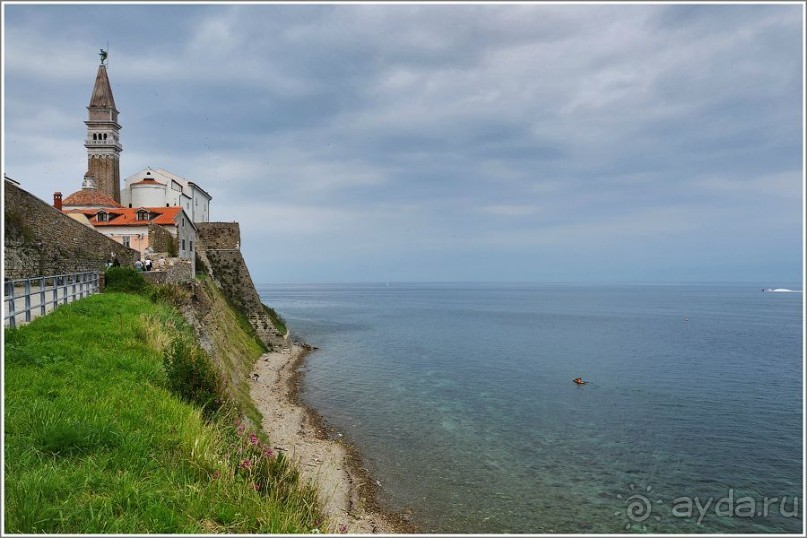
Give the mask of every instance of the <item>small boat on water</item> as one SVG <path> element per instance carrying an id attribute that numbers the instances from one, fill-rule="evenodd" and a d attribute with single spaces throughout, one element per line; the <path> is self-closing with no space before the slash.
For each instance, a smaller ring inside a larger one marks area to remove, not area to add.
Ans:
<path id="1" fill-rule="evenodd" d="M 587 382 L 582 380 L 582 378 L 577 378 L 573 380 L 573 382 L 579 385 L 583 385 L 587 383 Z"/>

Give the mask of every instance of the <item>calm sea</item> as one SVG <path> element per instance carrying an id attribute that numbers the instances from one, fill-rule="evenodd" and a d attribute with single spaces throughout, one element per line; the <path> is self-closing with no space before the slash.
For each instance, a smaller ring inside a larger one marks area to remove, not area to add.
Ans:
<path id="1" fill-rule="evenodd" d="M 754 286 L 639 286 L 426 284 L 312 285 L 258 286 L 262 299 L 282 313 L 294 333 L 321 349 L 308 356 L 303 399 L 360 450 L 372 475 L 382 483 L 383 501 L 395 510 L 411 509 L 413 522 L 424 532 L 463 533 L 617 533 L 626 531 L 736 533 L 802 532 L 803 420 L 803 292 L 765 292 Z M 578 375 L 591 382 L 583 387 L 571 383 Z"/>

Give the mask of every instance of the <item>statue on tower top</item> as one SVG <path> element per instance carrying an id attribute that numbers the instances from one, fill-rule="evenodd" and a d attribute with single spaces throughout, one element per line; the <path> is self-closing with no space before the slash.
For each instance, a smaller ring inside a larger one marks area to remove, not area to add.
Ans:
<path id="1" fill-rule="evenodd" d="M 99 55 L 101 59 L 101 65 L 104 65 L 104 63 L 106 60 L 108 55 L 108 51 L 104 50 L 105 49 L 100 49 Z"/>

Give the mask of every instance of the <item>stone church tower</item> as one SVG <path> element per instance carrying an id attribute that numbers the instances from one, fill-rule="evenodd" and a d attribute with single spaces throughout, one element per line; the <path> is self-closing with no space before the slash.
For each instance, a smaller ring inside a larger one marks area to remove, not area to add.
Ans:
<path id="1" fill-rule="evenodd" d="M 88 175 L 94 177 L 98 191 L 120 203 L 121 199 L 120 188 L 120 166 L 119 161 L 122 148 L 119 139 L 119 132 L 121 127 L 118 123 L 118 111 L 115 105 L 106 67 L 103 62 L 99 67 L 88 110 L 87 135 L 85 146 L 88 152 Z"/>

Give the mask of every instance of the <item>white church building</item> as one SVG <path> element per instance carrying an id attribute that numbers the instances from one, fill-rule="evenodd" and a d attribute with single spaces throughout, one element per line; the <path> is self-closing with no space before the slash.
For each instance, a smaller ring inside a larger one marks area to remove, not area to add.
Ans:
<path id="1" fill-rule="evenodd" d="M 193 182 L 162 169 L 154 170 L 147 168 L 130 176 L 124 180 L 124 187 L 121 191 L 121 205 L 127 208 L 150 207 L 182 207 L 193 223 L 200 223 L 209 222 L 210 202 L 212 198 L 206 191 Z"/>

